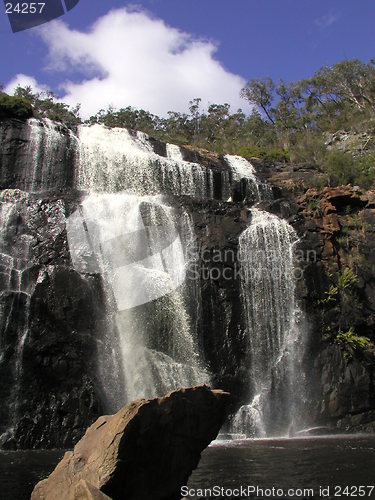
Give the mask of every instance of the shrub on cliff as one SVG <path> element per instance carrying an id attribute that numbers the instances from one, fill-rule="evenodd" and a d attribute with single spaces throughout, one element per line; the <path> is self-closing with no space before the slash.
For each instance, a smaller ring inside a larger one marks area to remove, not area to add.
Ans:
<path id="1" fill-rule="evenodd" d="M 345 185 L 349 183 L 353 184 L 357 184 L 365 188 L 370 188 L 374 185 L 375 163 L 374 155 L 370 155 L 355 157 L 349 152 L 345 152 L 334 150 L 330 150 L 326 156 L 322 166 L 321 165 L 322 171 L 326 173 L 328 177 L 329 186 Z"/>
<path id="2" fill-rule="evenodd" d="M 25 120 L 33 116 L 33 110 L 31 105 L 29 101 L 24 98 L 16 96 L 10 96 L 3 92 L 0 92 L 0 120 L 10 118 L 17 118 L 23 120 Z"/>
<path id="3" fill-rule="evenodd" d="M 369 337 L 358 335 L 356 334 L 352 325 L 347 332 L 343 331 L 339 329 L 334 343 L 342 350 L 345 358 L 349 360 L 352 359 L 354 354 L 362 351 L 369 348 L 371 344 Z"/>
<path id="4" fill-rule="evenodd" d="M 33 93 L 32 88 L 29 86 L 24 87 L 18 86 L 14 93 L 15 97 L 23 99 L 30 104 L 33 111 L 33 115 L 37 118 L 47 118 L 52 120 L 61 122 L 67 125 L 76 125 L 82 122 L 79 116 L 80 104 L 73 108 L 64 103 L 59 101 L 56 95 L 50 91 L 44 91 Z"/>
<path id="5" fill-rule="evenodd" d="M 238 151 L 238 155 L 242 156 L 245 158 L 250 159 L 251 157 L 255 157 L 263 159 L 267 161 L 274 162 L 289 162 L 289 155 L 288 151 L 275 146 L 276 147 L 269 147 L 269 148 L 258 146 L 242 146 Z"/>

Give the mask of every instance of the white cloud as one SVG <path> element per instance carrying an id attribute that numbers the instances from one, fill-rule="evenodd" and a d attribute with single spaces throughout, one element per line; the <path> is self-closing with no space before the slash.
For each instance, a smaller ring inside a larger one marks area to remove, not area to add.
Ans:
<path id="1" fill-rule="evenodd" d="M 46 86 L 38 83 L 35 78 L 21 73 L 17 74 L 5 87 L 3 91 L 10 95 L 13 95 L 14 91 L 17 87 L 19 85 L 22 87 L 30 86 L 34 92 L 41 92 L 46 89 Z"/>
<path id="2" fill-rule="evenodd" d="M 188 109 L 188 101 L 200 96 L 203 104 L 228 102 L 235 110 L 239 107 L 246 107 L 246 103 L 239 97 L 240 90 L 246 83 L 243 78 L 226 70 L 215 57 L 217 47 L 210 41 L 198 39 L 165 24 L 162 20 L 153 18 L 144 12 L 121 8 L 110 12 L 101 18 L 86 32 L 70 29 L 65 23 L 58 21 L 47 24 L 37 31 L 48 47 L 48 64 L 46 69 L 52 72 L 62 72 L 65 79 L 74 74 L 74 81 L 65 80 L 61 85 L 62 100 L 71 105 L 81 103 L 82 116 L 87 117 L 110 104 L 117 108 L 129 105 L 147 110 L 155 114 L 164 115 L 170 110 L 183 112 Z M 81 78 L 77 82 L 77 71 Z"/>
<path id="3" fill-rule="evenodd" d="M 329 13 L 319 18 L 315 19 L 314 23 L 321 29 L 325 29 L 336 23 L 341 16 L 341 13 L 339 13 L 329 12 Z"/>

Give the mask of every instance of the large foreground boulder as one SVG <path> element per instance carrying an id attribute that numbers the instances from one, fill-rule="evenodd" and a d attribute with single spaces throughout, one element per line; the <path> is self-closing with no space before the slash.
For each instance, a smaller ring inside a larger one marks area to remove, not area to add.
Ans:
<path id="1" fill-rule="evenodd" d="M 229 393 L 217 390 L 212 390 L 205 385 L 171 392 L 164 397 L 149 400 L 143 399 L 131 403 L 112 416 L 103 416 L 90 426 L 82 439 L 78 442 L 73 451 L 66 453 L 49 478 L 38 483 L 31 496 L 31 500 L 81 500 L 110 498 L 114 500 L 177 500 L 181 498 L 180 491 L 181 486 L 185 485 L 192 471 L 198 464 L 202 450 L 216 437 L 224 421 L 229 400 Z"/>

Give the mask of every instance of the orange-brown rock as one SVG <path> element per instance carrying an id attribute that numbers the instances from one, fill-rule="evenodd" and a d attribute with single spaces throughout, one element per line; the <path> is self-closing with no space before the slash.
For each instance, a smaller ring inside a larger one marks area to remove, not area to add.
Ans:
<path id="1" fill-rule="evenodd" d="M 368 199 L 361 191 L 358 187 L 354 187 L 350 185 L 345 186 L 339 186 L 334 188 L 326 187 L 321 191 L 321 195 L 333 205 L 338 209 L 349 206 L 364 207 L 367 203 Z"/>
<path id="2" fill-rule="evenodd" d="M 336 233 L 340 231 L 340 226 L 337 215 L 335 213 L 331 213 L 323 217 L 323 230 L 329 233 Z"/>
<path id="3" fill-rule="evenodd" d="M 368 201 L 367 207 L 373 209 L 375 208 L 375 191 L 370 191 L 367 193 Z"/>
<path id="4" fill-rule="evenodd" d="M 325 261 L 326 260 L 333 257 L 334 255 L 334 248 L 331 241 L 330 240 L 326 240 L 323 249 L 322 253 L 322 257 Z"/>
<path id="5" fill-rule="evenodd" d="M 325 215 L 330 215 L 328 214 L 336 213 L 336 208 L 331 202 L 324 198 L 323 197 L 320 201 L 320 209 L 322 214 Z"/>
<path id="6" fill-rule="evenodd" d="M 83 438 L 78 442 L 73 451 L 67 452 L 50 476 L 36 485 L 31 497 L 32 500 L 101 500 L 108 498 L 115 500 L 176 500 L 181 498 L 180 489 L 187 481 L 192 471 L 198 464 L 202 450 L 216 437 L 225 418 L 229 394 L 223 391 L 211 390 L 206 386 L 198 386 L 172 392 L 163 397 L 149 400 L 143 399 L 131 403 L 112 416 L 102 416 L 87 430 Z"/>

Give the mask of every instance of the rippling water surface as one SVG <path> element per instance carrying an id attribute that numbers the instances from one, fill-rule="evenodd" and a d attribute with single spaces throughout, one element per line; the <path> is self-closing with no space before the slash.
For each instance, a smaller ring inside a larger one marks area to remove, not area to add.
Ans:
<path id="1" fill-rule="evenodd" d="M 343 498 L 375 498 L 375 489 L 371 492 L 370 486 L 375 484 L 375 436 L 347 436 L 318 438 L 245 440 L 237 441 L 216 441 L 204 451 L 199 466 L 193 473 L 188 484 L 191 494 L 185 496 L 189 499 L 211 499 L 282 498 L 286 499 L 305 498 Z M 49 474 L 63 455 L 64 451 L 52 451 L 0 452 L 0 466 L 1 481 L 0 500 L 28 500 L 35 483 Z M 251 488 L 259 487 L 258 496 Z M 245 493 L 241 495 L 240 486 L 245 487 Z M 211 492 L 197 491 L 211 488 Z"/>
<path id="2" fill-rule="evenodd" d="M 211 494 L 197 491 L 195 495 L 186 495 L 190 499 L 229 498 L 315 498 L 375 498 L 375 440 L 375 436 L 346 436 L 344 437 L 323 437 L 292 439 L 270 439 L 231 441 L 216 441 L 203 452 L 199 466 L 193 473 L 187 485 L 193 490 L 212 488 Z M 215 496 L 215 493 L 222 493 L 223 487 L 225 495 Z M 242 485 L 246 492 L 238 491 Z M 254 491 L 258 485 L 258 496 Z M 359 486 L 365 486 L 359 490 Z M 374 489 L 370 488 L 374 484 Z"/>
<path id="3" fill-rule="evenodd" d="M 0 496 L 0 500 L 29 500 L 34 485 L 40 480 L 45 478 L 55 467 L 64 454 L 64 450 L 52 450 L 46 451 L 0 451 L 0 475 L 1 479 Z"/>

